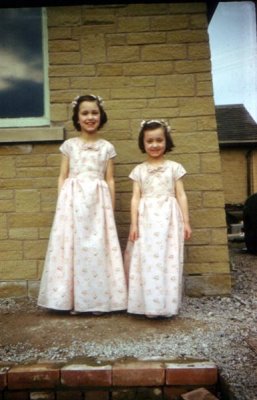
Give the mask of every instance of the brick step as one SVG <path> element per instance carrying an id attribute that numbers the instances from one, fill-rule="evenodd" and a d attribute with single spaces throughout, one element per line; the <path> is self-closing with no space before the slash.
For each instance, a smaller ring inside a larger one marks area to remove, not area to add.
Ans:
<path id="1" fill-rule="evenodd" d="M 74 393 L 85 394 L 86 400 L 126 399 L 126 394 L 136 393 L 134 398 L 142 398 L 143 391 L 148 390 L 148 398 L 174 400 L 184 393 L 203 387 L 214 391 L 218 381 L 218 368 L 212 361 L 198 361 L 190 362 L 186 361 L 162 360 L 119 360 L 111 362 L 98 361 L 89 363 L 87 358 L 86 362 L 81 361 L 59 362 L 38 362 L 33 364 L 13 365 L 0 365 L 0 400 L 11 399 L 20 397 L 10 397 L 6 395 L 23 393 L 23 399 L 35 400 L 41 398 L 48 399 L 51 393 L 57 393 L 58 400 L 66 398 L 72 393 L 72 400 L 75 395 Z M 44 396 L 38 397 L 43 390 Z"/>

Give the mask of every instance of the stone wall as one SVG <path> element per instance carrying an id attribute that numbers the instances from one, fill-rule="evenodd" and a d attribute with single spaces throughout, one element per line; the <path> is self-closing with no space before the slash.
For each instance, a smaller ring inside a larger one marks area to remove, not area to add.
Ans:
<path id="1" fill-rule="evenodd" d="M 67 137 L 75 135 L 71 122 L 71 101 L 77 94 L 94 93 L 104 97 L 109 121 L 102 135 L 114 144 L 118 153 L 116 161 L 117 202 L 116 217 L 121 244 L 124 250 L 129 227 L 129 206 L 131 191 L 131 183 L 127 176 L 134 165 L 145 159 L 137 148 L 137 138 L 140 120 L 150 118 L 165 118 L 171 123 L 175 149 L 168 157 L 182 163 L 188 172 L 185 183 L 189 201 L 193 236 L 185 250 L 185 274 L 186 291 L 191 295 L 212 294 L 226 294 L 230 292 L 230 278 L 224 208 L 224 199 L 212 88 L 210 57 L 205 3 L 156 4 L 140 4 L 100 6 L 48 7 L 50 99 L 51 105 L 51 125 L 67 128 Z M 0 174 L 0 236 L 0 296 L 35 294 L 40 277 L 56 200 L 56 188 L 60 157 L 58 150 L 59 144 L 40 144 L 6 145 L 1 147 Z"/>

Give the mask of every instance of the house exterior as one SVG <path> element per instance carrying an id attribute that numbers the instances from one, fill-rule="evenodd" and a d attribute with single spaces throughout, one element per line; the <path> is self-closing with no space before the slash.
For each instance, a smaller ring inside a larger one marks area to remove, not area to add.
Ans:
<path id="1" fill-rule="evenodd" d="M 216 106 L 217 128 L 219 141 L 223 179 L 225 202 L 228 205 L 244 204 L 247 198 L 252 194 L 257 192 L 257 124 L 242 104 L 226 105 Z"/>
<path id="2" fill-rule="evenodd" d="M 121 245 L 124 250 L 129 228 L 129 206 L 132 186 L 128 175 L 133 166 L 145 159 L 136 146 L 140 120 L 151 118 L 166 118 L 171 125 L 175 148 L 167 157 L 182 163 L 188 172 L 184 182 L 189 202 L 193 237 L 185 246 L 185 291 L 191 295 L 222 295 L 230 293 L 231 282 L 227 243 L 222 174 L 213 97 L 209 43 L 207 29 L 206 3 L 178 3 L 86 5 L 47 7 L 49 62 L 50 110 L 50 126 L 35 128 L 0 129 L 0 135 L 3 139 L 0 150 L 0 297 L 37 295 L 44 259 L 55 208 L 57 192 L 57 179 L 60 161 L 59 146 L 63 139 L 75 135 L 71 122 L 71 102 L 77 94 L 94 93 L 104 97 L 109 121 L 102 135 L 114 144 L 117 150 L 116 171 L 117 208 L 115 213 Z"/>

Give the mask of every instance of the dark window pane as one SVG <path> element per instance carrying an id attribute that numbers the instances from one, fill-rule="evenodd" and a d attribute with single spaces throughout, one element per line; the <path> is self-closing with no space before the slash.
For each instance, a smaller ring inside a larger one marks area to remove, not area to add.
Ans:
<path id="1" fill-rule="evenodd" d="M 42 13 L 40 8 L 29 9 L 27 8 L 19 8 L 15 9 L 0 9 L 0 108 L 0 118 L 40 117 L 44 115 L 43 54 L 42 21 Z"/>

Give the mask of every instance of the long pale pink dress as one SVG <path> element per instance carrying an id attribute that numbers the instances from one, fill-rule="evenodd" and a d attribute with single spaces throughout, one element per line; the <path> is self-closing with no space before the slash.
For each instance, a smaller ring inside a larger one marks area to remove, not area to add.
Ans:
<path id="1" fill-rule="evenodd" d="M 128 241 L 125 253 L 125 268 L 127 272 L 129 289 L 128 300 L 128 312 L 153 316 L 163 316 L 167 317 L 177 314 L 181 303 L 182 287 L 184 231 L 181 211 L 175 197 L 175 181 L 182 177 L 186 172 L 182 165 L 173 161 L 166 160 L 162 166 L 154 167 L 145 162 L 135 167 L 129 176 L 133 180 L 139 183 L 141 191 L 141 197 L 139 205 L 138 216 L 139 238 L 134 242 Z"/>
<path id="2" fill-rule="evenodd" d="M 107 165 L 109 159 L 115 157 L 116 153 L 112 144 L 103 139 L 99 139 L 93 145 L 86 144 L 81 138 L 77 137 L 65 141 L 60 148 L 61 152 L 69 157 L 70 165 L 69 177 L 65 180 L 58 198 L 56 211 L 48 246 L 37 305 L 58 310 L 75 310 L 80 312 L 99 311 L 104 312 L 127 309 L 127 292 L 122 257 L 117 234 L 109 189 L 104 177 Z"/>

